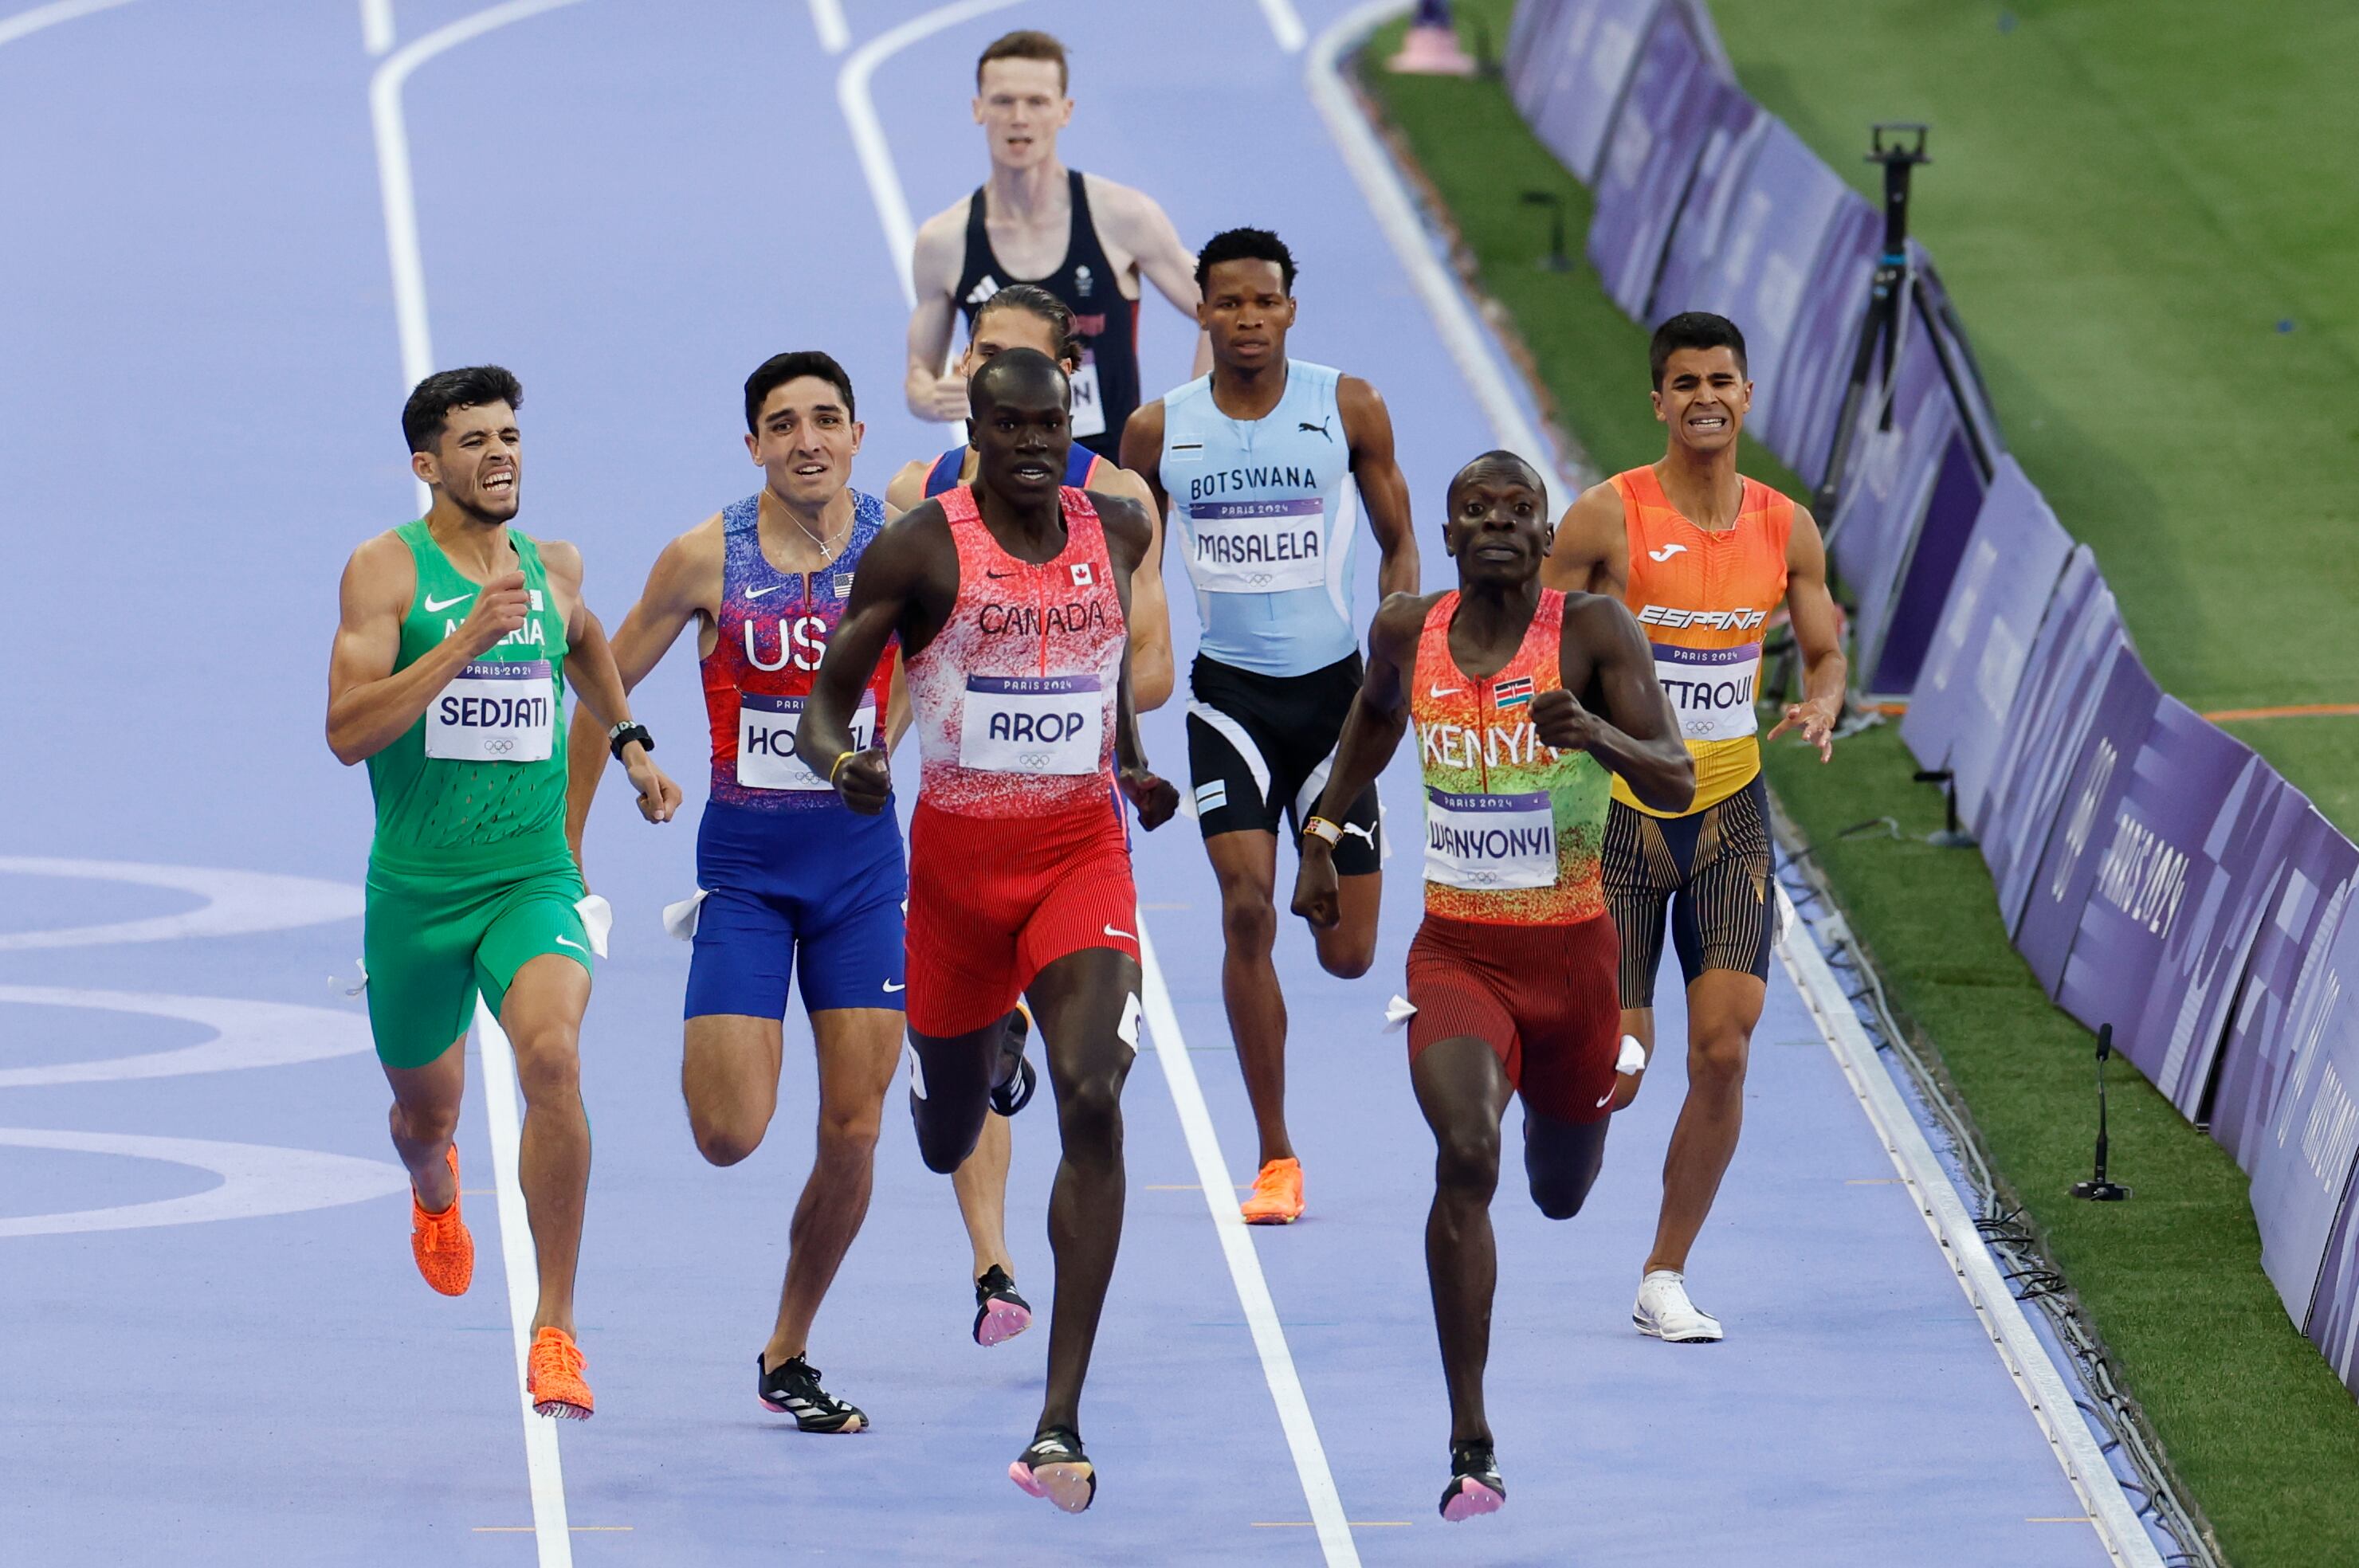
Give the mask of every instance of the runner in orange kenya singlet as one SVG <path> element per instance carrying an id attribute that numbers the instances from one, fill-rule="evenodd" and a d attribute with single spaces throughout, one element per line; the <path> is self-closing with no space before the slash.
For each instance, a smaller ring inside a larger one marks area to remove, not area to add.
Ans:
<path id="1" fill-rule="evenodd" d="M 1535 1202 L 1554 1219 L 1577 1213 L 1597 1174 L 1616 1087 L 1615 939 L 1599 876 L 1610 782 L 1666 810 L 1688 801 L 1693 774 L 1639 631 L 1611 598 L 1540 588 L 1537 578 L 1551 541 L 1543 481 L 1520 458 L 1495 451 L 1466 465 L 1451 485 L 1445 536 L 1461 584 L 1453 592 L 1388 597 L 1372 627 L 1365 675 L 1346 719 L 1319 812 L 1306 826 L 1294 910 L 1321 926 L 1340 917 L 1334 849 L 1342 814 L 1389 760 L 1408 722 L 1415 722 L 1425 787 L 1426 917 L 1408 957 L 1411 1079 L 1439 1149 L 1426 1253 L 1451 1408 L 1452 1473 L 1440 1503 L 1452 1521 L 1497 1509 L 1506 1498 L 1482 1398 L 1496 1260 L 1487 1209 L 1497 1180 L 1500 1122 L 1511 1095 L 1524 1099 L 1527 1175 Z"/>
<path id="2" fill-rule="evenodd" d="M 1688 989 L 1689 1091 L 1666 1158 L 1663 1206 L 1633 1316 L 1641 1332 L 1671 1341 L 1719 1340 L 1722 1325 L 1690 1303 L 1683 1282 L 1688 1256 L 1738 1141 L 1748 1041 L 1762 1011 L 1777 916 L 1756 714 L 1764 634 L 1782 599 L 1805 664 L 1807 699 L 1788 706 L 1770 738 L 1795 728 L 1826 757 L 1842 708 L 1846 672 L 1819 531 L 1807 510 L 1735 470 L 1737 441 L 1750 401 L 1742 333 L 1723 317 L 1695 313 L 1674 316 L 1655 332 L 1651 352 L 1655 410 L 1669 432 L 1665 459 L 1587 491 L 1566 514 L 1546 576 L 1552 584 L 1622 597 L 1651 639 L 1657 672 L 1696 764 L 1694 802 L 1678 813 L 1651 809 L 1617 785 L 1603 847 L 1604 886 L 1620 933 L 1622 1027 L 1648 1052 L 1654 1047 L 1653 989 L 1668 917 Z"/>
<path id="3" fill-rule="evenodd" d="M 865 673 L 897 634 L 923 763 L 911 838 L 908 969 L 911 1107 L 927 1165 L 947 1174 L 973 1152 L 1005 1054 L 1006 1016 L 1020 994 L 1027 998 L 1043 1036 L 1064 1147 L 1049 1216 L 1057 1274 L 1046 1398 L 1033 1441 L 1009 1471 L 1016 1485 L 1074 1513 L 1090 1506 L 1095 1477 L 1078 1434 L 1078 1401 L 1123 1223 L 1120 1092 L 1139 1037 L 1140 977 L 1136 912 L 1125 834 L 1106 781 L 1111 769 L 1148 830 L 1170 818 L 1177 791 L 1147 770 L 1136 732 L 1125 653 L 1129 581 L 1149 547 L 1149 520 L 1135 502 L 1060 486 L 1071 446 L 1068 378 L 1046 354 L 1011 348 L 988 362 L 971 383 L 978 478 L 887 523 L 864 555 L 845 617 L 830 643 L 797 740 L 797 752 L 858 812 L 884 810 L 891 781 L 883 752 L 856 750 L 850 725 Z"/>

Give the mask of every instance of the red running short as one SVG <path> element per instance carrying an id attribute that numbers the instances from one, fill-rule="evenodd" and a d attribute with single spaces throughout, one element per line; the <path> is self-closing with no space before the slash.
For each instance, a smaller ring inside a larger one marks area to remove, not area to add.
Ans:
<path id="1" fill-rule="evenodd" d="M 1574 925 L 1501 925 L 1454 921 L 1429 913 L 1411 945 L 1407 966 L 1408 999 L 1418 1010 L 1409 1022 L 1410 1059 L 1436 1042 L 1466 1035 L 1487 1042 L 1527 1107 L 1560 1122 L 1591 1123 L 1610 1115 L 1619 1041 L 1618 935 L 1611 917 L 1602 914 Z"/>
<path id="2" fill-rule="evenodd" d="M 979 817 L 932 808 L 920 795 L 911 823 L 907 946 L 908 1027 L 920 1033 L 943 1038 L 969 1033 L 1006 1015 L 1042 968 L 1069 954 L 1103 946 L 1139 958 L 1136 899 L 1125 824 L 1111 801 L 1102 796 L 1088 806 L 1050 816 Z"/>

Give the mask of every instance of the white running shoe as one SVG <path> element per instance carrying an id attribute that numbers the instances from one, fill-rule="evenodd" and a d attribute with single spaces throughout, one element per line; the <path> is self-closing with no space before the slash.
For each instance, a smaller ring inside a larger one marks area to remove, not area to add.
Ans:
<path id="1" fill-rule="evenodd" d="M 1688 1297 L 1682 1272 L 1659 1269 L 1644 1275 L 1633 1312 L 1633 1321 L 1641 1333 L 1671 1343 L 1705 1343 L 1720 1341 L 1723 1336 L 1719 1321 L 1697 1309 Z"/>

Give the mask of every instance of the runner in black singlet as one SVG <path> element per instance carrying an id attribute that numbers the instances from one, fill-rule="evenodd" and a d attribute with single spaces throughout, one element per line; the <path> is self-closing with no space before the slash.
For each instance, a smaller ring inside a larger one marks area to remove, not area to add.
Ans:
<path id="1" fill-rule="evenodd" d="M 1149 282 L 1192 320 L 1199 297 L 1192 258 L 1159 206 L 1139 191 L 1065 168 L 1057 157 L 1056 137 L 1071 114 L 1062 46 L 1047 33 L 1022 30 L 995 40 L 978 59 L 974 117 L 985 129 L 993 168 L 984 184 L 925 222 L 917 235 L 911 269 L 918 300 L 910 323 L 906 388 L 910 410 L 920 417 L 951 423 L 966 417 L 965 378 L 948 364 L 954 317 L 963 313 L 971 328 L 978 308 L 1000 289 L 1019 282 L 1040 287 L 1072 309 L 1082 363 L 1071 378 L 1073 435 L 1077 443 L 1114 463 L 1125 420 L 1139 403 L 1138 308 L 1143 283 Z M 1210 362 L 1200 341 L 1197 373 Z"/>

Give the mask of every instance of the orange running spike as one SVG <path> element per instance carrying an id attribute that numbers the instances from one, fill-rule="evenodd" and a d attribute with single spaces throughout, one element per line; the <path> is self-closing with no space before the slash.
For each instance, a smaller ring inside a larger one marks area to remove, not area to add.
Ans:
<path id="1" fill-rule="evenodd" d="M 448 1209 L 431 1215 L 419 1206 L 413 1188 L 412 1220 L 412 1249 L 419 1271 L 433 1291 L 451 1297 L 464 1294 L 471 1285 L 474 1259 L 473 1238 L 462 1219 L 458 1159 L 454 1142 L 446 1152 L 453 1184 L 453 1198 Z"/>
<path id="2" fill-rule="evenodd" d="M 553 1326 L 538 1329 L 527 1357 L 527 1391 L 534 1397 L 536 1413 L 558 1419 L 587 1420 L 594 1413 L 593 1397 L 581 1373 L 587 1360 L 569 1334 Z"/>
<path id="3" fill-rule="evenodd" d="M 1304 1210 L 1302 1173 L 1298 1160 L 1290 1158 L 1269 1162 L 1262 1167 L 1249 1197 L 1241 1206 L 1242 1217 L 1248 1224 L 1289 1224 L 1299 1218 Z"/>

